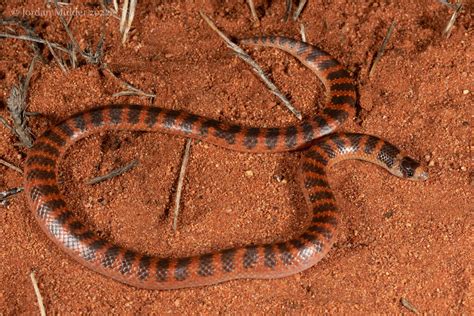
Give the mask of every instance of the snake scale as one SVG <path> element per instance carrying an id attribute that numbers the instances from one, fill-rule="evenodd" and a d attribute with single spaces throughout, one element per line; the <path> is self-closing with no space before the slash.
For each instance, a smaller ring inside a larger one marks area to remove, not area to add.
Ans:
<path id="1" fill-rule="evenodd" d="M 348 72 L 329 54 L 309 44 L 284 37 L 269 36 L 242 40 L 243 44 L 278 48 L 293 55 L 314 72 L 326 87 L 326 104 L 320 114 L 295 125 L 277 128 L 257 128 L 234 125 L 180 111 L 137 105 L 112 105 L 77 114 L 56 125 L 37 138 L 33 147 L 29 150 L 25 166 L 25 190 L 29 206 L 43 231 L 70 256 L 91 269 L 121 282 L 141 288 L 156 289 L 172 289 L 207 285 L 240 278 L 278 278 L 297 273 L 314 265 L 324 257 L 334 242 L 340 217 L 335 198 L 330 188 L 326 172 L 330 166 L 342 160 L 351 159 L 365 160 L 379 165 L 398 177 L 415 180 L 425 180 L 428 175 L 418 162 L 407 156 L 391 144 L 376 137 L 362 134 L 332 133 L 341 125 L 355 116 L 356 91 L 355 85 Z M 299 237 L 282 242 L 245 246 L 190 257 L 176 258 L 160 257 L 136 252 L 101 238 L 83 224 L 65 202 L 58 186 L 58 164 L 66 149 L 83 137 L 103 130 L 126 130 L 155 131 L 199 139 L 231 150 L 249 152 L 274 152 L 291 151 L 308 147 L 303 156 L 300 169 L 302 174 L 302 189 L 311 217 L 309 226 Z"/>

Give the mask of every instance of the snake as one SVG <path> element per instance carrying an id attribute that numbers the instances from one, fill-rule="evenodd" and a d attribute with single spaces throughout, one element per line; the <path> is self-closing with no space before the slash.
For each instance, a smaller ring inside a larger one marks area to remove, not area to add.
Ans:
<path id="1" fill-rule="evenodd" d="M 140 288 L 166 290 L 209 285 L 236 279 L 266 279 L 279 278 L 298 273 L 315 265 L 328 253 L 336 239 L 341 217 L 327 174 L 328 169 L 338 162 L 349 159 L 363 160 L 376 164 L 398 177 L 411 180 L 425 180 L 429 177 L 426 169 L 416 160 L 410 157 L 390 143 L 374 136 L 354 133 L 344 133 L 336 131 L 343 123 L 354 118 L 356 110 L 356 86 L 348 71 L 331 55 L 308 43 L 280 36 L 261 36 L 242 40 L 240 44 L 277 48 L 292 55 L 314 72 L 325 87 L 325 104 L 319 114 L 289 126 L 264 128 L 239 126 L 192 114 L 184 111 L 140 105 L 108 105 L 78 113 L 50 128 L 35 140 L 34 144 L 27 154 L 24 172 L 24 186 L 29 207 L 41 228 L 51 240 L 75 260 L 92 270 L 123 283 Z M 197 139 L 235 151 L 261 153 L 269 153 L 301 150 L 300 182 L 310 219 L 306 229 L 297 237 L 286 240 L 263 244 L 250 244 L 198 255 L 175 258 L 138 252 L 101 237 L 82 221 L 66 203 L 58 185 L 58 165 L 66 150 L 80 139 L 92 134 L 108 130 L 125 130 L 159 132 Z"/>

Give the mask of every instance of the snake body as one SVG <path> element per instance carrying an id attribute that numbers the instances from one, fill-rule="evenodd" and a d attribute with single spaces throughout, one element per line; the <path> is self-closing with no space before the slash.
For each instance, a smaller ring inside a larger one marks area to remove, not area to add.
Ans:
<path id="1" fill-rule="evenodd" d="M 91 269 L 124 283 L 138 287 L 153 289 L 172 289 L 213 284 L 233 279 L 246 278 L 277 278 L 297 273 L 314 265 L 324 257 L 334 242 L 340 217 L 334 196 L 329 186 L 326 171 L 332 164 L 345 159 L 361 159 L 376 163 L 398 177 L 413 179 L 425 179 L 427 175 L 415 160 L 408 157 L 394 146 L 376 137 L 362 134 L 330 134 L 347 120 L 354 117 L 356 96 L 354 83 L 347 71 L 330 55 L 309 44 L 282 37 L 269 36 L 243 40 L 244 44 L 276 47 L 290 53 L 315 72 L 326 88 L 326 105 L 320 114 L 299 124 L 280 128 L 252 128 L 229 124 L 180 111 L 136 105 L 108 106 L 77 114 L 53 127 L 40 136 L 29 151 L 25 167 L 25 190 L 29 206 L 46 235 L 73 258 Z M 312 216 L 308 228 L 298 237 L 287 241 L 260 245 L 250 245 L 185 258 L 168 258 L 138 253 L 102 239 L 81 222 L 65 202 L 58 187 L 58 164 L 66 149 L 82 137 L 104 130 L 126 130 L 155 131 L 199 139 L 233 150 L 249 152 L 270 152 L 289 151 L 311 146 L 304 154 L 301 165 L 303 193 Z"/>

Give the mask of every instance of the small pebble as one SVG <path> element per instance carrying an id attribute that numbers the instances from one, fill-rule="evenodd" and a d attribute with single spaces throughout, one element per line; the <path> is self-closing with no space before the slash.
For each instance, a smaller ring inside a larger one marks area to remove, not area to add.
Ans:
<path id="1" fill-rule="evenodd" d="M 253 177 L 254 175 L 254 174 L 252 170 L 249 170 L 245 171 L 245 176 L 249 177 Z"/>
<path id="2" fill-rule="evenodd" d="M 432 161 L 429 161 L 428 165 L 429 167 L 433 167 L 435 165 L 435 161 L 434 160 L 430 160 Z"/>
<path id="3" fill-rule="evenodd" d="M 274 178 L 277 182 L 282 183 L 287 183 L 287 181 L 284 177 L 283 175 L 277 174 L 278 175 L 274 175 Z"/>
<path id="4" fill-rule="evenodd" d="M 463 89 L 463 94 L 466 95 L 470 93 L 471 92 L 467 89 L 465 89 L 464 91 Z"/>
<path id="5" fill-rule="evenodd" d="M 467 167 L 463 166 L 462 165 L 460 169 L 463 171 L 467 171 Z"/>

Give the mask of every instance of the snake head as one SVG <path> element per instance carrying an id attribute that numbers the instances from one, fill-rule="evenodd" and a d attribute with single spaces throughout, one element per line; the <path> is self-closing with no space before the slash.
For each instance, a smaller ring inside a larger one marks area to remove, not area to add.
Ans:
<path id="1" fill-rule="evenodd" d="M 399 170 L 401 177 L 406 179 L 418 181 L 419 180 L 423 181 L 428 179 L 428 173 L 425 167 L 423 166 L 417 161 L 411 158 L 411 157 L 406 156 L 401 159 L 399 166 Z"/>

